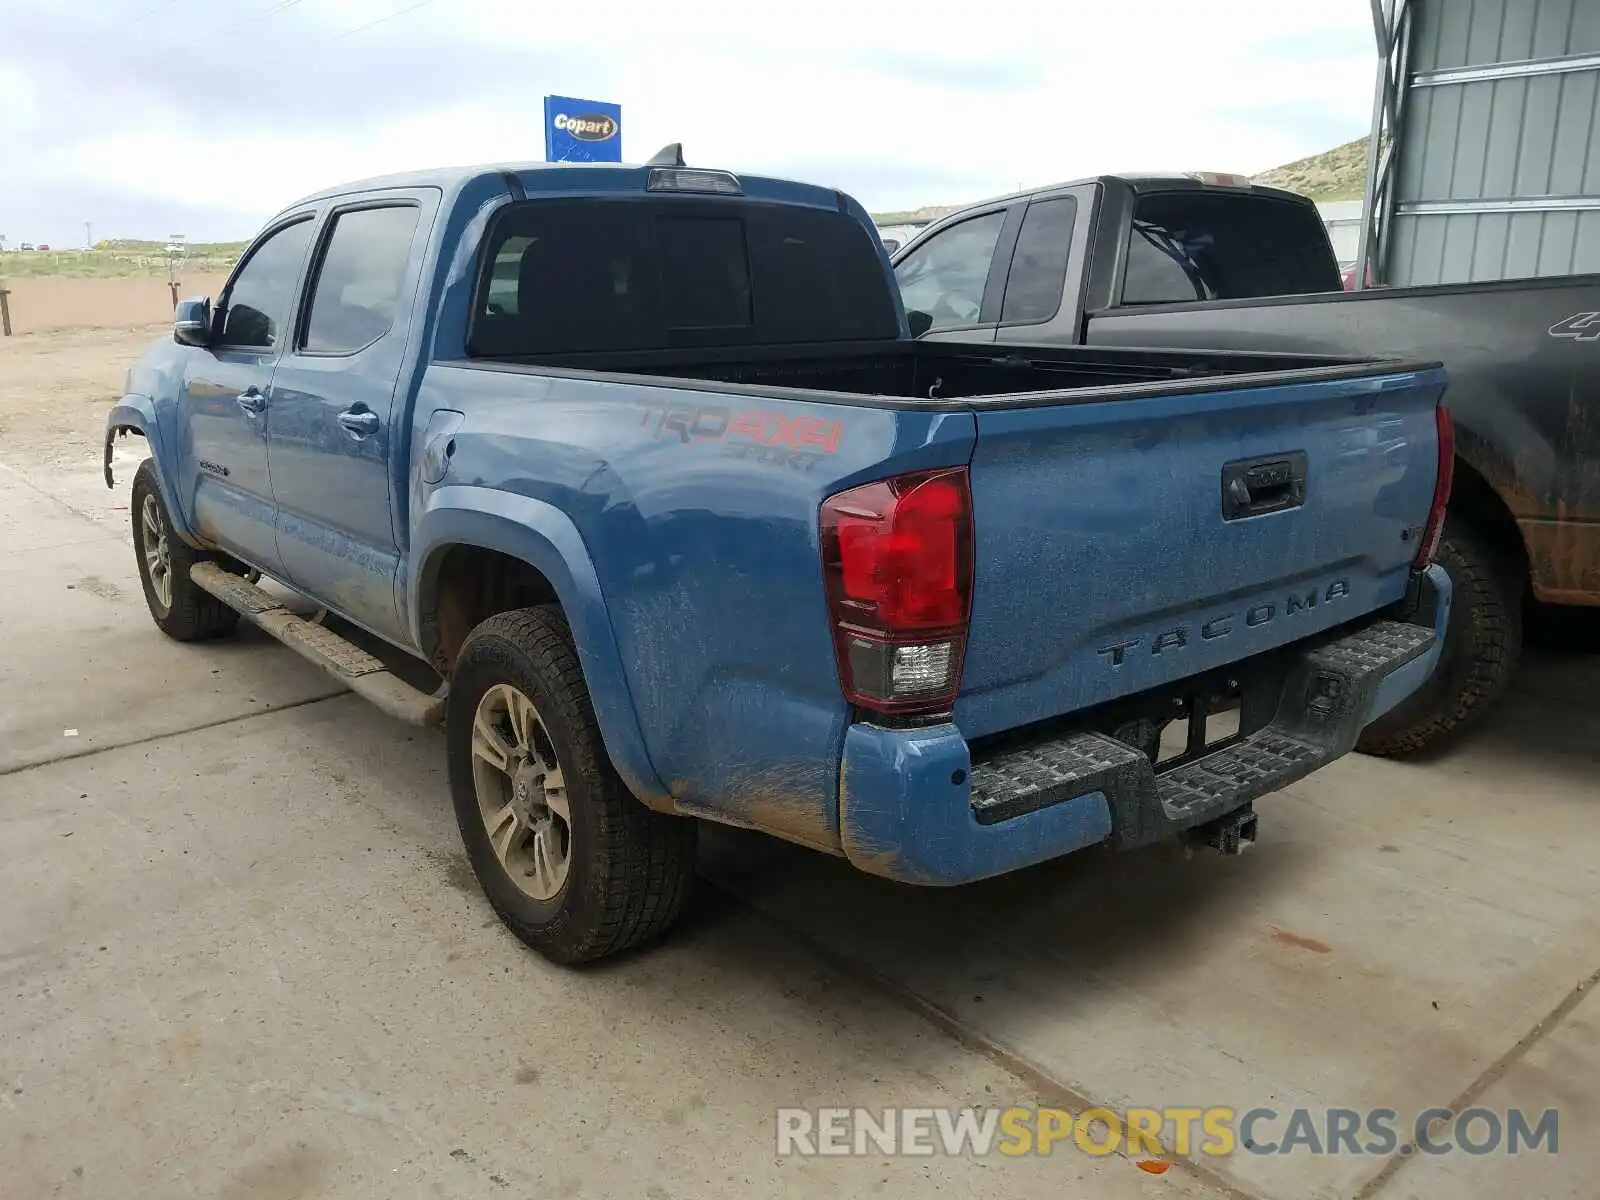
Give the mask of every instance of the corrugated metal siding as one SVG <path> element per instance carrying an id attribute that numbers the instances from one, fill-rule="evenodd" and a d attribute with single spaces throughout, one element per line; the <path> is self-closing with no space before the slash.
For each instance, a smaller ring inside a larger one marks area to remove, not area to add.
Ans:
<path id="1" fill-rule="evenodd" d="M 1386 279 L 1395 284 L 1423 284 L 1600 271 L 1600 69 L 1560 73 L 1411 87 L 1402 119 Z M 1600 53 L 1600 0 L 1414 0 L 1411 74 Z M 1444 201 L 1495 203 L 1542 197 L 1593 200 L 1590 211 L 1512 211 L 1441 214 L 1407 213 L 1410 204 Z"/>

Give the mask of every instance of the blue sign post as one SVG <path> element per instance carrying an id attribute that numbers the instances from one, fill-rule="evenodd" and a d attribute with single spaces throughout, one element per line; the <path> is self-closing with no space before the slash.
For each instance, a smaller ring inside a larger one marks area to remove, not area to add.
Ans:
<path id="1" fill-rule="evenodd" d="M 545 157 L 547 162 L 621 162 L 621 107 L 617 104 L 557 96 L 544 96 Z"/>

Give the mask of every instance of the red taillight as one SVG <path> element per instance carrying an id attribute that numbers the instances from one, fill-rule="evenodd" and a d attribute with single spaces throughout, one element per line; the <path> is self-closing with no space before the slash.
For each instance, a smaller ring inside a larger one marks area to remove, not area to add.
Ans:
<path id="1" fill-rule="evenodd" d="M 972 589 L 972 507 L 966 467 L 914 472 L 857 487 L 825 499 L 821 507 L 820 525 L 824 573 L 839 672 L 845 696 L 854 704 L 886 714 L 909 715 L 947 711 L 956 696 L 965 647 Z"/>
<path id="2" fill-rule="evenodd" d="M 1414 565 L 1419 571 L 1430 565 L 1436 552 L 1442 532 L 1453 483 L 1454 445 L 1453 422 L 1448 407 L 1441 403 L 1436 406 L 1436 417 L 1438 464 L 1433 500 Z"/>

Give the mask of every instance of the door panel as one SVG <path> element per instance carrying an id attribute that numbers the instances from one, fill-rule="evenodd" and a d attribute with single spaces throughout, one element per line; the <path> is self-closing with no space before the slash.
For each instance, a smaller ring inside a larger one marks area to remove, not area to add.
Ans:
<path id="1" fill-rule="evenodd" d="M 266 441 L 271 415 L 271 388 L 274 365 L 287 339 L 293 297 L 310 243 L 313 215 L 306 212 L 265 235 L 246 255 L 218 304 L 214 345 L 188 353 L 184 376 L 184 410 L 188 436 L 182 440 L 182 479 L 191 482 L 196 529 L 204 536 L 270 574 L 282 573 L 276 540 L 277 512 L 269 473 Z"/>
<path id="2" fill-rule="evenodd" d="M 191 439 L 185 478 L 193 480 L 195 525 L 199 533 L 269 573 L 279 568 L 275 536 L 276 514 L 267 467 L 265 402 L 272 374 L 272 355 L 225 351 L 220 353 L 200 352 L 192 356 L 185 372 L 185 397 Z M 263 406 L 262 412 L 246 413 L 240 398 L 248 395 Z"/>
<path id="3" fill-rule="evenodd" d="M 331 214 L 320 239 L 297 345 L 279 361 L 273 380 L 273 411 L 267 450 L 279 509 L 278 544 L 289 581 L 333 609 L 387 638 L 405 636 L 393 591 L 400 552 L 393 512 L 392 456 L 401 441 L 395 393 L 412 328 L 413 303 L 420 280 L 420 252 L 436 203 L 433 192 L 392 193 Z"/>

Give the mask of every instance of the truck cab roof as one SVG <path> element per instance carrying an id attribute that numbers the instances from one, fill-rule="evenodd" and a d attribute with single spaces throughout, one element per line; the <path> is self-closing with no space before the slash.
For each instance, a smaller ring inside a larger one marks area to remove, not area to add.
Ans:
<path id="1" fill-rule="evenodd" d="M 1246 178 L 1211 172 L 1176 173 L 1169 172 L 1105 174 L 1051 183 L 991 197 L 965 205 L 922 227 L 921 233 L 949 224 L 981 208 L 1030 200 L 1070 189 L 1096 185 L 1115 185 L 1136 195 L 1185 190 L 1204 192 L 1216 191 L 1248 194 L 1263 198 L 1273 198 L 1314 206 L 1311 200 L 1300 194 L 1267 185 L 1221 181 Z"/>
<path id="2" fill-rule="evenodd" d="M 1181 190 L 1245 192 L 1259 196 L 1280 198 L 1301 203 L 1312 203 L 1307 197 L 1279 188 L 1251 182 L 1244 176 L 1210 172 L 1192 172 L 1188 173 L 1133 173 L 1098 177 L 1098 181 L 1119 182 L 1135 193 Z"/>
<path id="3" fill-rule="evenodd" d="M 406 189 L 435 188 L 448 195 L 471 188 L 475 184 L 514 177 L 526 192 L 644 192 L 652 170 L 725 171 L 721 168 L 687 166 L 678 168 L 644 164 L 513 161 L 400 172 L 346 182 L 301 197 L 283 211 L 363 192 Z M 851 207 L 836 189 L 776 178 L 732 173 L 746 198 L 838 209 Z"/>

